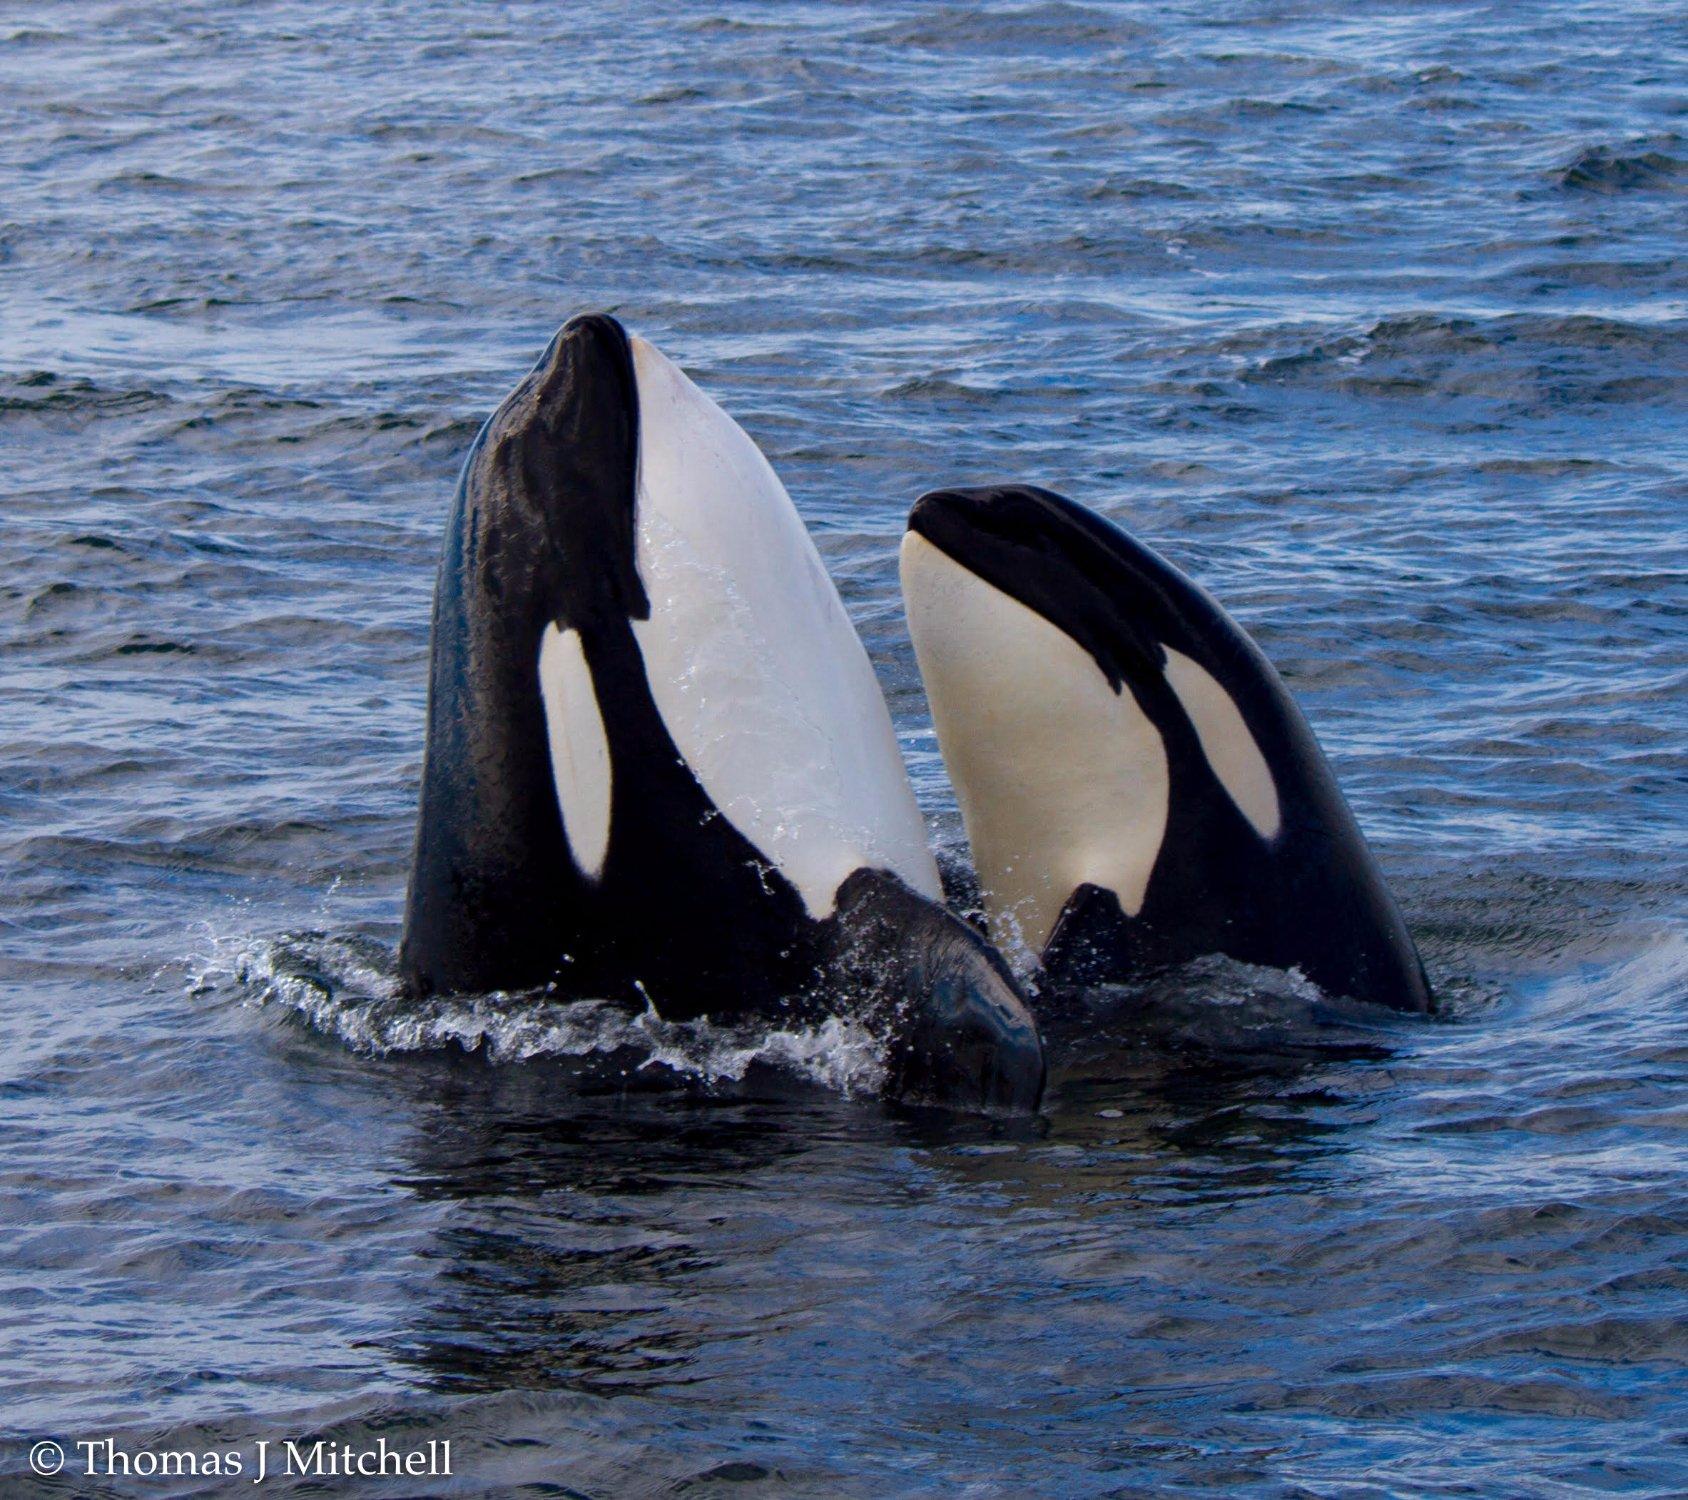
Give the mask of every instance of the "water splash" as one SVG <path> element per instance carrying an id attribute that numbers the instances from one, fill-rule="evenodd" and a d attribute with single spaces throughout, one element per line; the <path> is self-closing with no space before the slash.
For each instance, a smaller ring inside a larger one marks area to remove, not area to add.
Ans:
<path id="1" fill-rule="evenodd" d="M 876 1095 L 884 1084 L 886 1043 L 858 1021 L 833 1014 L 812 1025 L 784 1025 L 760 1018 L 733 1022 L 664 1020 L 650 1005 L 638 1012 L 605 1000 L 566 1000 L 544 992 L 438 996 L 419 1000 L 402 996 L 389 951 L 371 940 L 310 932 L 241 943 L 194 978 L 196 990 L 216 988 L 218 977 L 234 981 L 244 1004 L 289 1010 L 312 1028 L 362 1054 L 380 1056 L 458 1048 L 500 1065 L 548 1057 L 612 1061 L 624 1071 L 667 1070 L 682 1080 L 717 1086 L 740 1083 L 755 1064 L 773 1067 L 851 1097 Z"/>

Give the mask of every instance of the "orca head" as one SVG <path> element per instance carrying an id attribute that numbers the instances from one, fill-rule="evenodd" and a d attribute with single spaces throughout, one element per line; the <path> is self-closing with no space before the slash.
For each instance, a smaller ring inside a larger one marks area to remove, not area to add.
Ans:
<path id="1" fill-rule="evenodd" d="M 1113 893 L 1127 917 L 1140 913 L 1173 824 L 1217 821 L 1226 833 L 1270 843 L 1282 827 L 1277 784 L 1236 694 L 1237 666 L 1245 666 L 1245 703 L 1257 697 L 1247 642 L 1195 585 L 1110 524 L 1048 490 L 1016 485 L 933 492 L 916 503 L 902 549 L 902 576 L 911 629 L 945 758 L 956 784 L 998 944 L 1041 957 L 1072 894 L 1086 884 Z"/>
<path id="2" fill-rule="evenodd" d="M 863 864 L 882 863 L 932 895 L 938 878 L 873 670 L 798 513 L 771 466 L 744 430 L 664 354 L 605 314 L 571 319 L 488 424 L 465 468 L 465 492 L 478 500 L 466 571 L 481 579 L 482 616 L 497 615 L 511 633 L 506 655 L 537 685 L 566 840 L 578 871 L 596 883 L 617 851 L 647 867 L 662 861 L 656 811 L 665 802 L 672 820 L 718 815 L 748 842 L 751 854 L 790 884 L 813 919 L 827 916 L 842 878 Z M 705 800 L 703 815 L 655 789 L 675 765 Z"/>
<path id="3" fill-rule="evenodd" d="M 1075 926 L 1104 927 L 1105 977 L 1120 978 L 1123 953 L 1136 962 L 1178 961 L 1212 951 L 1286 968 L 1297 964 L 1326 987 L 1368 998 L 1367 987 L 1406 1009 L 1427 1008 L 1416 954 L 1307 725 L 1264 655 L 1204 590 L 1121 529 L 1066 498 L 1029 485 L 933 491 L 913 507 L 900 566 L 910 627 L 942 751 L 958 796 L 997 943 L 1027 961 L 1064 964 Z M 1377 933 L 1378 960 L 1322 962 L 1329 945 L 1298 937 L 1296 929 L 1348 918 Z"/>
<path id="4" fill-rule="evenodd" d="M 1263 841 L 1270 843 L 1281 831 L 1282 811 L 1277 781 L 1265 747 L 1282 748 L 1294 708 L 1265 656 L 1207 592 L 1164 559 L 1098 514 L 1048 490 L 1026 484 L 938 491 L 921 498 L 910 515 L 909 534 L 930 543 L 971 574 L 1034 612 L 1083 650 L 1116 697 L 1127 690 L 1164 737 L 1188 724 L 1213 775 L 1202 791 L 1221 790 Z M 917 562 L 912 576 L 925 577 Z"/>

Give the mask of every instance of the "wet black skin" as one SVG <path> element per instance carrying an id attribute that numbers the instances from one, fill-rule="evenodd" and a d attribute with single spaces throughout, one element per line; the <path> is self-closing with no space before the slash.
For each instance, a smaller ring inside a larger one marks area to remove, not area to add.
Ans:
<path id="1" fill-rule="evenodd" d="M 972 1107 L 1022 1113 L 1035 1107 L 1045 1079 L 1040 1035 L 1002 957 L 974 929 L 883 871 L 859 870 L 840 887 L 834 924 L 835 946 L 827 969 L 827 987 L 863 996 L 893 1038 L 886 1092 L 906 1102 L 946 1105 L 965 1100 Z"/>
<path id="2" fill-rule="evenodd" d="M 1205 591 L 1117 526 L 1068 499 L 1031 485 L 933 491 L 915 503 L 909 527 L 964 567 L 1048 619 L 1087 651 L 1113 691 L 1130 691 L 1164 739 L 1170 780 L 1167 828 L 1139 914 L 1127 917 L 1112 892 L 1082 885 L 1069 900 L 1043 954 L 1045 974 L 1053 984 L 1124 981 L 1154 968 L 1216 953 L 1271 967 L 1298 969 L 1328 992 L 1417 1013 L 1433 1010 L 1431 993 L 1412 938 L 1306 721 L 1264 654 Z M 1233 803 L 1211 768 L 1182 706 L 1163 676 L 1164 645 L 1198 662 L 1230 693 L 1274 774 L 1283 824 L 1271 841 L 1263 839 Z"/>
<path id="3" fill-rule="evenodd" d="M 636 565 L 634 514 L 639 408 L 628 336 L 614 318 L 598 315 L 572 320 L 485 426 L 467 457 L 448 525 L 434 606 L 427 735 L 416 837 L 399 963 L 410 993 L 506 991 L 552 985 L 567 995 L 649 1001 L 667 1018 L 793 1011 L 826 984 L 852 934 L 843 896 L 833 917 L 815 922 L 790 882 L 716 810 L 667 732 L 647 681 L 631 623 L 651 610 Z M 984 943 L 955 947 L 944 971 L 943 1006 L 951 1007 L 959 984 L 970 996 L 951 1024 L 904 1027 L 915 1058 L 907 1088 L 946 1078 L 949 1101 L 965 1107 L 1035 1108 L 1044 1082 L 1041 1044 L 1000 1022 L 1002 967 Z M 613 788 L 608 853 L 598 880 L 574 865 L 558 808 L 537 667 L 540 637 L 548 624 L 579 630 L 609 744 Z M 971 941 L 966 926 L 880 870 L 852 875 L 855 904 L 874 899 L 902 911 L 903 946 L 933 945 L 950 924 Z M 879 949 L 907 983 L 920 984 L 928 972 L 885 934 Z M 999 1067 L 962 1066 L 984 1033 L 1000 1052 Z M 922 994 L 899 996 L 909 1017 L 924 1016 Z"/>

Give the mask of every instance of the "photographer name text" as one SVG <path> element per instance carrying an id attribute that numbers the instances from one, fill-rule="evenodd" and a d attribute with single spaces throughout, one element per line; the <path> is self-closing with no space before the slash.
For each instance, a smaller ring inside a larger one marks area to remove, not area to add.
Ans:
<path id="1" fill-rule="evenodd" d="M 38 1441 L 30 1451 L 30 1466 L 37 1474 L 52 1475 L 66 1468 L 90 1478 L 240 1477 L 260 1485 L 270 1478 L 451 1477 L 451 1440 L 439 1438 L 411 1448 L 397 1448 L 380 1437 L 372 1447 L 325 1441 L 258 1440 L 248 1448 L 185 1450 L 120 1447 L 115 1439 L 105 1438 L 73 1442 L 70 1455 L 55 1441 Z"/>

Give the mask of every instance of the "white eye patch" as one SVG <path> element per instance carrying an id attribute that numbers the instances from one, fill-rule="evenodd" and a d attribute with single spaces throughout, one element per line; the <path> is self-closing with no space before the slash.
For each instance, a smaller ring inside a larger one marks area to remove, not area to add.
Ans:
<path id="1" fill-rule="evenodd" d="M 1281 812 L 1275 781 L 1265 758 L 1233 699 L 1212 675 L 1192 659 L 1166 647 L 1166 678 L 1193 725 L 1207 761 L 1234 804 L 1264 840 L 1274 839 L 1281 829 Z"/>
<path id="2" fill-rule="evenodd" d="M 611 811 L 611 765 L 606 733 L 592 675 L 578 630 L 561 631 L 554 622 L 542 633 L 539 651 L 539 679 L 547 726 L 551 766 L 566 838 L 577 867 L 593 881 L 601 876 L 608 851 Z"/>

